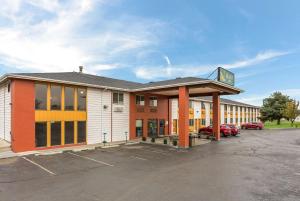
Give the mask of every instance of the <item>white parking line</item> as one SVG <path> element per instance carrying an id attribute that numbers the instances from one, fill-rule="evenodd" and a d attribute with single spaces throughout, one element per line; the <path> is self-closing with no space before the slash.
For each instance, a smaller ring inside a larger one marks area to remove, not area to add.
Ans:
<path id="1" fill-rule="evenodd" d="M 71 152 L 66 152 L 69 154 L 82 158 L 93 161 L 97 163 L 98 163 L 109 166 L 113 167 L 114 165 L 108 163 L 98 160 L 88 157 L 79 155 Z"/>
<path id="2" fill-rule="evenodd" d="M 133 158 L 146 161 L 147 159 L 136 156 L 132 156 Z"/>
<path id="3" fill-rule="evenodd" d="M 43 170 L 47 172 L 52 175 L 56 175 L 56 174 L 42 166 L 31 160 L 25 157 L 22 157 L 23 159 L 37 166 Z"/>
<path id="4" fill-rule="evenodd" d="M 147 151 L 160 154 L 165 155 L 171 155 L 168 153 L 163 151 L 159 151 L 150 149 L 145 149 L 145 151 Z"/>

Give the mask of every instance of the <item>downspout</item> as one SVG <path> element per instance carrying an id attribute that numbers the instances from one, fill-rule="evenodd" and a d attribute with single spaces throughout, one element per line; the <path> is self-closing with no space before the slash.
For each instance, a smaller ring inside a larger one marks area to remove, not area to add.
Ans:
<path id="1" fill-rule="evenodd" d="M 113 125 L 112 127 L 113 123 L 112 112 L 112 108 L 113 104 L 112 106 L 113 100 L 112 101 L 113 97 L 113 94 L 111 91 L 111 143 L 112 141 L 112 135 Z"/>

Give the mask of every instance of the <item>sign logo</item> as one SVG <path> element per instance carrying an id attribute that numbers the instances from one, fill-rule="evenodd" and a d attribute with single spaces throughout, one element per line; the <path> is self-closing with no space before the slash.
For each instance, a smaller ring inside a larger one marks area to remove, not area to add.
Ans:
<path id="1" fill-rule="evenodd" d="M 221 82 L 222 82 L 229 85 L 234 86 L 235 82 L 235 78 L 234 73 L 231 72 L 221 67 L 218 67 L 218 81 Z"/>

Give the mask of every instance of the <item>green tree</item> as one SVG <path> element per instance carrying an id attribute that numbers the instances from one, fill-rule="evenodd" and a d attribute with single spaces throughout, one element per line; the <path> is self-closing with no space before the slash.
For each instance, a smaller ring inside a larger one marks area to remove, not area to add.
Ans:
<path id="1" fill-rule="evenodd" d="M 281 119 L 285 117 L 284 115 L 287 104 L 290 100 L 288 96 L 284 95 L 280 92 L 275 92 L 269 97 L 264 99 L 263 101 L 263 105 L 261 109 L 261 121 L 265 122 L 266 121 L 272 121 L 276 120 L 278 125 L 280 124 Z"/>
<path id="2" fill-rule="evenodd" d="M 290 121 L 291 121 L 292 126 L 293 126 L 295 119 L 300 115 L 299 106 L 299 100 L 298 102 L 295 100 L 289 100 L 291 101 L 287 102 L 286 107 L 284 112 L 284 116 Z"/>

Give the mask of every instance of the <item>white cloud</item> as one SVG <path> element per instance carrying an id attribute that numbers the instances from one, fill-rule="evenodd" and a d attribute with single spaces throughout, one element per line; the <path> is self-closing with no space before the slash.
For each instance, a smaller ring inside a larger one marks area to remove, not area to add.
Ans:
<path id="1" fill-rule="evenodd" d="M 162 78 L 167 78 L 179 76 L 197 76 L 205 74 L 211 72 L 219 66 L 221 66 L 228 69 L 241 68 L 252 66 L 263 62 L 269 60 L 289 54 L 291 52 L 283 51 L 268 50 L 263 52 L 258 53 L 255 57 L 233 62 L 229 64 L 217 64 L 203 65 L 199 66 L 195 65 L 173 66 L 172 68 L 168 67 L 161 66 L 157 67 L 149 67 L 145 66 L 137 68 L 135 72 L 136 76 L 143 79 L 149 79 L 147 80 Z"/>
<path id="2" fill-rule="evenodd" d="M 74 1 L 70 0 L 63 1 L 55 0 L 4 0 L 1 4 L 0 15 L 7 19 L 9 25 L 0 26 L 0 57 L 1 63 L 7 67 L 16 68 L 26 71 L 70 71 L 77 70 L 79 65 L 84 65 L 87 72 L 96 72 L 100 70 L 108 70 L 121 66 L 115 64 L 119 58 L 126 56 L 126 53 L 138 52 L 142 48 L 146 48 L 156 44 L 158 39 L 151 31 L 162 25 L 159 21 L 130 17 L 121 18 L 111 21 L 106 21 L 102 14 L 105 9 L 106 4 L 110 4 L 112 1 L 94 0 L 78 0 Z M 93 32 L 89 32 L 85 25 L 88 23 L 94 23 Z M 32 12 L 27 10 L 28 6 L 34 7 L 39 12 Z M 97 12 L 97 17 L 91 17 L 92 12 Z M 47 17 L 40 17 L 41 13 Z"/>

